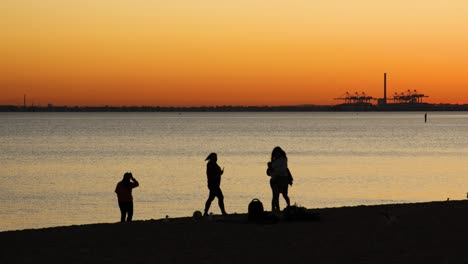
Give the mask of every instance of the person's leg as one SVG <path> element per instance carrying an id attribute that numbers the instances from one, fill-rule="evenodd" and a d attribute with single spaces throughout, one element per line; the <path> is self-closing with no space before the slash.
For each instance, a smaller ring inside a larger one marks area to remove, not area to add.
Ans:
<path id="1" fill-rule="evenodd" d="M 278 212 L 279 210 L 279 190 L 277 186 L 275 185 L 273 185 L 272 188 L 272 196 L 273 194 L 272 201 L 272 211 L 274 212 Z"/>
<path id="2" fill-rule="evenodd" d="M 224 201 L 224 197 L 222 192 L 220 188 L 217 191 L 216 195 L 218 199 L 218 203 L 220 208 L 223 215 L 227 215 L 226 210 L 225 212 Z"/>
<path id="3" fill-rule="evenodd" d="M 275 203 L 276 201 L 275 208 L 276 212 L 280 212 L 279 197 L 279 193 L 278 193 L 275 198 Z"/>
<path id="4" fill-rule="evenodd" d="M 276 200 L 275 198 L 277 194 L 276 195 L 277 190 L 276 186 L 273 181 L 273 178 L 271 178 L 269 184 L 270 182 L 270 186 L 272 191 L 272 212 L 275 212 L 276 210 Z"/>
<path id="5" fill-rule="evenodd" d="M 124 222 L 125 221 L 126 211 L 125 204 L 122 202 L 118 202 L 119 207 L 121 214 L 121 222 Z"/>
<path id="6" fill-rule="evenodd" d="M 290 199 L 287 194 L 283 193 L 283 195 L 282 193 L 283 197 L 285 200 L 288 207 L 290 206 Z"/>
<path id="7" fill-rule="evenodd" d="M 127 209 L 127 221 L 132 221 L 133 213 L 133 202 L 128 202 Z"/>
<path id="8" fill-rule="evenodd" d="M 211 205 L 211 202 L 214 200 L 215 196 L 214 192 L 210 189 L 209 196 L 205 204 L 204 215 L 207 215 L 208 213 L 208 211 Z"/>
<path id="9" fill-rule="evenodd" d="M 288 207 L 290 206 L 290 199 L 287 194 L 283 194 L 283 196 L 285 200 Z"/>
<path id="10" fill-rule="evenodd" d="M 285 186 L 283 186 L 282 194 L 284 199 L 285 199 L 286 203 L 289 208 L 290 204 L 290 199 L 288 195 L 288 186 L 286 183 Z"/>

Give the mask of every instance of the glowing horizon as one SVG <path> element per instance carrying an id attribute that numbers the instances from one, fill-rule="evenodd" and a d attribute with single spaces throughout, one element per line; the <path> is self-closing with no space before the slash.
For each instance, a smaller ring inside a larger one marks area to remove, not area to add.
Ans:
<path id="1" fill-rule="evenodd" d="M 209 0 L 193 2 L 188 0 L 160 1 L 57 1 L 6 0 L 0 4 L 2 20 L 0 27 L 4 39 L 0 44 L 0 104 L 23 105 L 23 94 L 27 95 L 29 104 L 82 106 L 114 105 L 182 106 L 245 105 L 299 105 L 306 104 L 327 105 L 340 103 L 332 99 L 346 93 L 363 92 L 375 98 L 383 98 L 383 73 L 388 72 L 387 97 L 411 89 L 430 96 L 424 100 L 431 103 L 468 103 L 468 76 L 463 72 L 468 65 L 468 16 L 468 2 L 457 0 L 447 3 L 435 0 L 406 2 L 398 0 L 383 4 L 368 0 L 346 1 L 267 1 L 256 0 L 231 2 Z"/>

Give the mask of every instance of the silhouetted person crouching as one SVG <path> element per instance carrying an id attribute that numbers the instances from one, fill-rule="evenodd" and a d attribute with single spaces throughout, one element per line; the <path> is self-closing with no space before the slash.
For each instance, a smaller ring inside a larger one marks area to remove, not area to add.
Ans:
<path id="1" fill-rule="evenodd" d="M 138 187 L 139 185 L 138 181 L 133 177 L 132 173 L 128 172 L 124 174 L 123 179 L 117 185 L 115 191 L 117 195 L 118 200 L 118 204 L 121 212 L 121 222 L 128 221 L 132 221 L 133 211 L 133 204 L 132 189 Z"/>
<path id="2" fill-rule="evenodd" d="M 272 211 L 276 212 L 280 212 L 279 201 L 279 195 L 282 194 L 286 202 L 287 206 L 290 206 L 290 200 L 288 196 L 288 184 L 292 185 L 293 180 L 287 164 L 287 157 L 285 151 L 279 147 L 275 147 L 272 152 L 271 157 L 271 162 L 268 163 L 267 175 L 271 176 L 270 184 L 272 191 Z"/>
<path id="3" fill-rule="evenodd" d="M 221 178 L 222 173 L 223 175 L 224 169 L 221 169 L 217 163 L 217 153 L 211 153 L 204 161 L 208 160 L 206 174 L 207 172 L 207 179 L 208 183 L 209 195 L 208 199 L 205 204 L 204 215 L 207 215 L 212 201 L 217 197 L 219 206 L 223 215 L 227 215 L 225 210 L 223 201 L 224 197 L 222 192 L 220 188 Z"/>

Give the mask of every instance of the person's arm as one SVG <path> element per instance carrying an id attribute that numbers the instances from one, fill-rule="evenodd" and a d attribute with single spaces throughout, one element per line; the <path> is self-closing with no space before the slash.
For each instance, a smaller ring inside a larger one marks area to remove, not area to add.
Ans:
<path id="1" fill-rule="evenodd" d="M 223 175 L 224 171 L 224 169 L 220 169 L 222 168 L 217 164 L 215 164 L 209 167 L 209 168 L 213 174 L 219 175 L 219 176 Z"/>
<path id="2" fill-rule="evenodd" d="M 293 183 L 293 178 L 291 173 L 289 169 L 287 169 L 288 175 L 288 181 L 289 185 L 291 185 L 292 187 Z"/>
<path id="3" fill-rule="evenodd" d="M 139 186 L 139 182 L 133 177 L 132 176 L 133 184 L 133 188 L 135 188 Z"/>

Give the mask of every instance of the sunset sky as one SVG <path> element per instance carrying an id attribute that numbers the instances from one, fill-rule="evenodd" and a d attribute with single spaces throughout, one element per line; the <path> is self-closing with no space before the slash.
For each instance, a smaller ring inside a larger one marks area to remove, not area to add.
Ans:
<path id="1" fill-rule="evenodd" d="M 1 0 L 0 5 L 0 104 L 23 104 L 23 94 L 27 95 L 29 104 L 82 105 L 159 105 L 163 106 L 335 104 L 334 98 L 348 92 L 364 92 L 375 97 L 383 97 L 383 73 L 388 72 L 388 97 L 397 92 L 415 89 L 430 96 L 426 101 L 436 103 L 468 103 L 468 0 L 398 0 L 388 1 L 362 0 L 330 0 L 326 1 L 304 0 L 277 1 L 241 0 L 232 1 L 214 0 L 23 0 Z"/>

